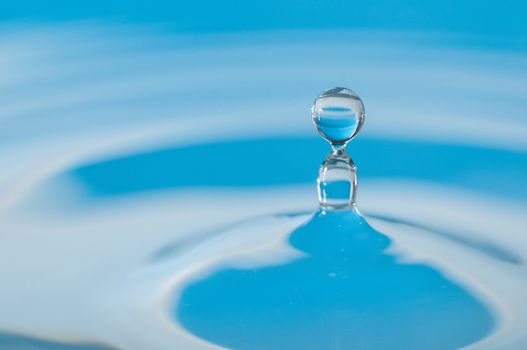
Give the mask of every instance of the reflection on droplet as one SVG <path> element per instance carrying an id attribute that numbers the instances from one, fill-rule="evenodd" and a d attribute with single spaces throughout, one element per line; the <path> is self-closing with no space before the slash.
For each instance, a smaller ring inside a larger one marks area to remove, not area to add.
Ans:
<path id="1" fill-rule="evenodd" d="M 335 147 L 339 147 L 343 146 L 348 142 L 359 132 L 364 120 L 364 106 L 361 99 L 356 93 L 349 89 L 341 87 L 336 87 L 325 91 L 317 97 L 312 107 L 312 119 L 314 124 L 321 135 Z"/>

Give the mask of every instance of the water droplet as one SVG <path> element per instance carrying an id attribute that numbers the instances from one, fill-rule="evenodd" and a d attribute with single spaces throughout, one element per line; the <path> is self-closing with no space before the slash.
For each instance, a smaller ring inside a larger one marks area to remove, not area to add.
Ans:
<path id="1" fill-rule="evenodd" d="M 357 185 L 356 168 L 345 149 L 346 144 L 359 132 L 364 120 L 364 107 L 360 98 L 351 89 L 337 87 L 324 91 L 314 102 L 312 110 L 312 118 L 315 126 L 321 135 L 330 142 L 333 148 L 321 165 L 317 181 L 320 206 L 324 209 L 347 209 L 355 207 L 355 194 Z"/>
<path id="2" fill-rule="evenodd" d="M 341 87 L 336 87 L 325 91 L 317 97 L 312 108 L 312 119 L 319 133 L 334 147 L 343 147 L 359 132 L 364 120 L 364 106 L 362 101 L 356 93 L 349 89 Z"/>

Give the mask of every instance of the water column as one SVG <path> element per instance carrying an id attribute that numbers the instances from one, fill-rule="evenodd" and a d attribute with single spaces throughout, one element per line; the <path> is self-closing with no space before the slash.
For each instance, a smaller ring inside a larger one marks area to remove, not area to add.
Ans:
<path id="1" fill-rule="evenodd" d="M 347 143 L 357 135 L 361 128 L 365 118 L 363 102 L 356 93 L 349 89 L 340 87 L 336 87 L 325 91 L 317 97 L 312 108 L 312 119 L 316 128 L 323 138 L 329 142 L 332 149 L 321 165 L 317 182 L 319 202 L 322 209 L 346 209 L 355 208 L 355 197 L 357 185 L 356 167 L 345 149 Z"/>

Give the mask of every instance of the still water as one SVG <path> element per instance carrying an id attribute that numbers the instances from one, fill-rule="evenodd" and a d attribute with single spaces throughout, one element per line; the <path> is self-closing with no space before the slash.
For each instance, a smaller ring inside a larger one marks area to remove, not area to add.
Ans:
<path id="1" fill-rule="evenodd" d="M 0 157 L 0 349 L 454 349 L 521 349 L 527 347 L 527 269 L 526 211 L 527 207 L 527 124 L 527 68 L 525 53 L 464 49 L 435 38 L 405 34 L 395 38 L 383 33 L 312 31 L 308 41 L 303 33 L 199 34 L 180 36 L 153 28 L 88 26 L 79 23 L 34 29 L 10 27 L 0 39 Z M 367 120 L 360 135 L 347 147 L 358 169 L 358 211 L 319 212 L 315 182 L 319 165 L 329 148 L 312 130 L 309 107 L 321 89 L 340 84 L 352 86 L 366 103 Z"/>

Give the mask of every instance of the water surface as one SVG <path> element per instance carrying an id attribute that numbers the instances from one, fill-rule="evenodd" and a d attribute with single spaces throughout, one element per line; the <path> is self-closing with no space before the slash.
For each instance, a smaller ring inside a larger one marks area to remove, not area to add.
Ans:
<path id="1" fill-rule="evenodd" d="M 354 343 L 358 348 L 432 348 L 518 349 L 527 346 L 527 310 L 523 301 L 527 291 L 525 228 L 527 159 L 526 124 L 527 61 L 522 50 L 470 49 L 427 34 L 393 35 L 352 30 L 322 31 L 314 27 L 309 36 L 289 31 L 248 33 L 180 34 L 151 27 L 69 23 L 59 25 L 7 26 L 0 38 L 0 169 L 0 347 L 51 349 L 119 349 L 298 348 L 307 346 L 338 349 Z M 335 85 L 349 85 L 365 99 L 367 118 L 364 129 L 348 150 L 358 168 L 359 184 L 358 203 L 365 220 L 352 213 L 326 217 L 316 211 L 315 178 L 328 146 L 316 137 L 309 118 L 310 103 L 320 90 Z"/>

